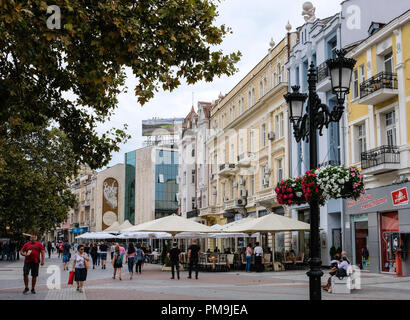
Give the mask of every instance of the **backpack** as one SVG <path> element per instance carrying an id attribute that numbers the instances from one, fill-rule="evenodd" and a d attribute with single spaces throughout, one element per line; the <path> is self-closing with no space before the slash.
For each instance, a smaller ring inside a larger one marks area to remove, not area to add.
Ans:
<path id="1" fill-rule="evenodd" d="M 341 268 L 338 268 L 335 274 L 335 276 L 339 278 L 341 280 L 345 277 L 347 277 L 347 273 L 345 269 Z"/>
<path id="2" fill-rule="evenodd" d="M 138 261 L 142 261 L 143 259 L 143 254 L 142 256 L 143 251 L 141 249 L 137 249 L 137 257 Z"/>

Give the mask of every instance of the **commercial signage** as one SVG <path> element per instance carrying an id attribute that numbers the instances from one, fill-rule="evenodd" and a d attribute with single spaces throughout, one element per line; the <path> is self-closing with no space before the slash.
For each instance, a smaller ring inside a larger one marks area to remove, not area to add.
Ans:
<path id="1" fill-rule="evenodd" d="M 407 188 L 403 188 L 398 190 L 392 191 L 392 196 L 393 206 L 402 205 L 408 204 L 409 201 L 408 198 Z"/>
<path id="2" fill-rule="evenodd" d="M 76 234 L 79 233 L 84 233 L 88 231 L 88 227 L 85 227 L 81 228 L 73 228 L 72 233 Z"/>
<path id="3" fill-rule="evenodd" d="M 158 119 L 142 120 L 142 136 L 152 136 L 173 135 L 177 135 L 178 125 L 180 126 L 184 122 L 184 118 L 172 118 L 170 119 Z"/>

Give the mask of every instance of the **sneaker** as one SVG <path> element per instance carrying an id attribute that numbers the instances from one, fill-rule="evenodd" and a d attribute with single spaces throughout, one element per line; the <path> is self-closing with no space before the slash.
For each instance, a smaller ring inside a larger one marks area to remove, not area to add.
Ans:
<path id="1" fill-rule="evenodd" d="M 23 294 L 27 295 L 29 292 L 30 291 L 29 288 L 25 288 L 23 292 Z"/>
<path id="2" fill-rule="evenodd" d="M 36 294 L 36 293 L 35 289 L 32 289 L 31 292 L 32 294 Z"/>
<path id="3" fill-rule="evenodd" d="M 83 291 L 81 287 L 78 291 L 81 293 L 83 293 Z"/>

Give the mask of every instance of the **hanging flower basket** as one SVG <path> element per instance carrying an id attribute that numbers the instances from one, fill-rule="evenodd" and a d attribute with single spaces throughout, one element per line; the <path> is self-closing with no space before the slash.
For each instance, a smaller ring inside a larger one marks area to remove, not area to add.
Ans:
<path id="1" fill-rule="evenodd" d="M 317 182 L 319 186 L 323 191 L 323 194 L 326 200 L 342 198 L 352 198 L 356 200 L 360 197 L 361 194 L 365 192 L 363 178 L 359 170 L 354 167 L 334 166 L 324 166 L 326 167 L 321 167 L 316 170 L 317 176 Z"/>
<path id="2" fill-rule="evenodd" d="M 306 203 L 306 201 L 302 191 L 301 178 L 298 178 L 290 178 L 285 180 L 281 180 L 277 185 L 275 189 L 277 196 L 277 200 L 279 204 L 291 206 L 289 205 L 298 205 Z"/>
<path id="3" fill-rule="evenodd" d="M 306 172 L 306 174 L 301 178 L 302 189 L 306 202 L 310 202 L 310 201 L 314 200 L 318 201 L 319 205 L 322 206 L 326 203 L 326 198 L 324 194 L 323 190 L 319 184 L 318 185 L 317 175 L 315 171 L 317 169 L 313 169 Z"/>

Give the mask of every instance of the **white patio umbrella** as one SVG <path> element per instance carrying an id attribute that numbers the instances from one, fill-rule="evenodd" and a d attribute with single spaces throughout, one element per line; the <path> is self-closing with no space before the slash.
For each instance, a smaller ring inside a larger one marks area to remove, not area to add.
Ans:
<path id="1" fill-rule="evenodd" d="M 116 237 L 119 239 L 149 239 L 147 238 L 158 239 L 163 237 L 167 237 L 172 238 L 172 235 L 168 233 L 160 232 L 125 232 Z"/>
<path id="2" fill-rule="evenodd" d="M 171 234 L 174 240 L 176 234 L 184 232 L 203 233 L 215 233 L 215 231 L 208 226 L 202 224 L 173 214 L 169 216 L 147 222 L 133 227 L 124 231 L 131 231 L 154 232 L 166 232 Z"/>
<path id="3" fill-rule="evenodd" d="M 130 220 L 126 220 L 118 227 L 119 229 L 119 231 L 121 231 L 125 230 L 134 226 L 135 225 L 133 225 L 128 221 Z"/>
<path id="4" fill-rule="evenodd" d="M 77 239 L 115 239 L 118 237 L 109 233 L 101 232 L 93 232 L 91 233 L 85 233 L 79 236 L 75 237 Z"/>
<path id="5" fill-rule="evenodd" d="M 280 215 L 271 213 L 262 217 L 248 221 L 244 223 L 236 225 L 233 225 L 225 229 L 224 232 L 243 232 L 247 233 L 254 232 L 265 232 L 274 234 L 278 232 L 293 231 L 310 231 L 310 225 L 306 223 Z M 274 247 L 273 250 L 273 262 L 274 260 Z"/>
<path id="6" fill-rule="evenodd" d="M 118 221 L 115 221 L 110 227 L 106 228 L 103 232 L 117 232 L 121 230 L 120 227 L 120 225 Z"/>

